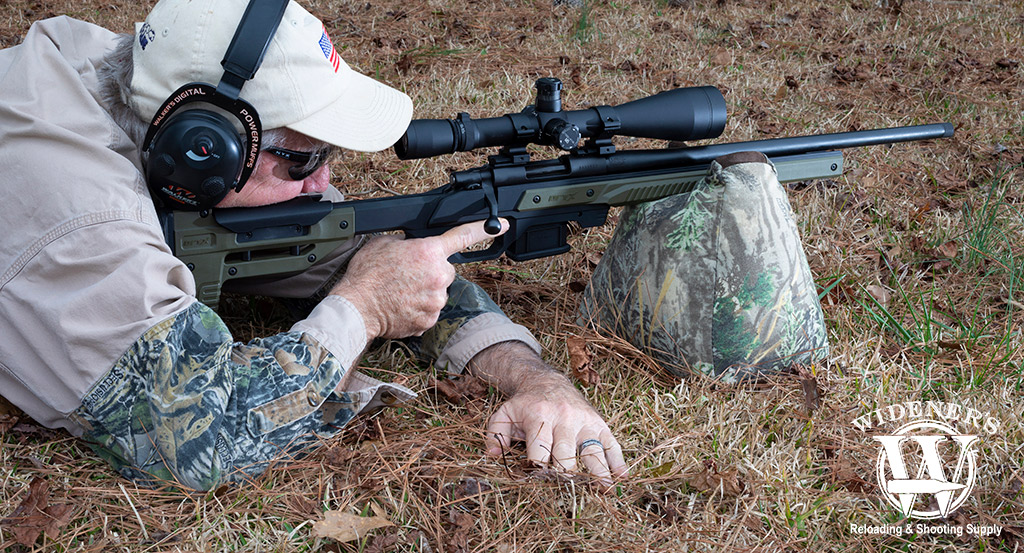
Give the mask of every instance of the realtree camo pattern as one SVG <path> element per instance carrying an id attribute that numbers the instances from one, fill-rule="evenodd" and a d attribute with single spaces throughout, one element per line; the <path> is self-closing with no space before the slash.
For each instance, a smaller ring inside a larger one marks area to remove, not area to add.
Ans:
<path id="1" fill-rule="evenodd" d="M 196 489 L 210 489 L 224 482 L 241 481 L 263 473 L 273 460 L 299 455 L 312 441 L 338 433 L 355 415 L 359 405 L 348 393 L 334 391 L 347 369 L 315 340 L 302 333 L 285 333 L 244 344 L 232 343 L 232 336 L 218 315 L 203 304 L 197 302 L 177 316 L 158 324 L 143 335 L 90 391 L 75 415 L 86 431 L 84 439 L 125 477 L 150 485 L 177 484 Z M 418 352 L 432 359 L 437 357 L 459 326 L 481 313 L 502 312 L 481 288 L 459 277 L 449 289 L 449 300 L 437 324 L 413 345 Z"/>
<path id="2" fill-rule="evenodd" d="M 302 333 L 284 333 L 245 344 L 232 343 L 231 335 L 218 315 L 198 301 L 180 314 L 153 327 L 134 344 L 103 379 L 90 390 L 75 415 L 87 430 L 84 438 L 124 476 L 151 485 L 176 483 L 194 489 L 210 489 L 223 482 L 243 480 L 263 472 L 272 460 L 293 455 L 319 436 L 334 435 L 354 416 L 354 404 L 348 394 L 334 391 L 348 367 L 342 367 L 334 356 L 313 339 Z"/>
<path id="3" fill-rule="evenodd" d="M 822 311 L 785 191 L 777 181 L 774 167 L 765 163 L 740 163 L 724 169 L 716 161 L 707 175 L 692 192 L 624 209 L 614 235 L 587 288 L 581 308 L 581 317 L 630 341 L 676 375 L 683 376 L 694 370 L 729 382 L 773 372 L 796 362 L 807 363 L 827 356 L 828 344 Z"/>

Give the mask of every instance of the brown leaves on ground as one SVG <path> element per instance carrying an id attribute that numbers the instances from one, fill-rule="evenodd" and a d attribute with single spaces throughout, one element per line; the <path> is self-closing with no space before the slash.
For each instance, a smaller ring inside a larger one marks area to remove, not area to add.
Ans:
<path id="1" fill-rule="evenodd" d="M 470 514 L 453 509 L 449 513 L 449 519 L 450 527 L 449 532 L 446 537 L 450 550 L 459 553 L 463 553 L 470 550 L 469 541 L 469 537 L 476 525 L 476 519 Z"/>
<path id="2" fill-rule="evenodd" d="M 382 527 L 393 526 L 392 522 L 381 516 L 370 516 L 366 517 L 355 515 L 345 511 L 337 510 L 324 512 L 324 519 L 313 523 L 313 534 L 318 537 L 328 537 L 340 542 L 346 542 L 355 540 L 365 537 L 371 530 Z"/>
<path id="3" fill-rule="evenodd" d="M 811 370 L 804 366 L 799 364 L 794 364 L 793 369 L 800 384 L 802 389 L 804 402 L 804 409 L 807 414 L 811 413 L 821 405 L 822 392 L 816 376 Z"/>
<path id="4" fill-rule="evenodd" d="M 935 247 L 930 247 L 926 245 L 924 239 L 918 236 L 915 236 L 910 239 L 910 248 L 926 257 L 920 264 L 921 268 L 929 269 L 933 272 L 939 272 L 944 271 L 950 268 L 953 260 L 959 255 L 959 246 L 957 242 L 952 240 L 943 243 Z"/>
<path id="5" fill-rule="evenodd" d="M 847 84 L 855 82 L 861 82 L 873 80 L 874 76 L 867 64 L 862 62 L 852 67 L 840 65 L 836 65 L 833 70 L 833 76 L 836 81 L 841 84 Z"/>
<path id="6" fill-rule="evenodd" d="M 587 341 L 583 338 L 575 336 L 568 336 L 566 339 L 566 344 L 570 358 L 570 367 L 572 375 L 586 387 L 593 387 L 600 383 L 600 376 L 593 367 L 593 361 L 594 355 L 587 347 Z"/>
<path id="7" fill-rule="evenodd" d="M 13 535 L 17 543 L 27 546 L 31 546 L 35 544 L 41 534 L 45 533 L 48 538 L 55 539 L 63 528 L 71 521 L 76 507 L 71 504 L 59 504 L 49 505 L 49 484 L 43 477 L 36 477 L 29 485 L 28 495 L 10 516 L 0 521 L 0 525 Z"/>
<path id="8" fill-rule="evenodd" d="M 440 397 L 451 403 L 458 405 L 463 405 L 468 402 L 472 402 L 486 397 L 488 392 L 488 385 L 481 380 L 471 375 L 461 375 L 454 378 L 446 379 L 431 379 L 430 386 L 435 389 Z"/>
<path id="9" fill-rule="evenodd" d="M 687 478 L 687 483 L 692 487 L 701 492 L 720 493 L 724 496 L 738 496 L 745 490 L 746 486 L 740 478 L 738 469 L 734 468 L 719 470 L 715 461 L 710 459 L 705 462 L 705 468 L 700 472 Z"/>
<path id="10" fill-rule="evenodd" d="M 477 506 L 482 496 L 492 491 L 494 487 L 485 479 L 480 479 L 471 477 L 467 477 L 459 482 L 451 484 L 449 490 L 449 500 L 455 504 L 461 504 L 462 507 Z"/>
<path id="11" fill-rule="evenodd" d="M 881 307 L 887 307 L 889 303 L 891 296 L 890 292 L 886 288 L 876 284 L 865 286 L 865 290 Z"/>
<path id="12" fill-rule="evenodd" d="M 10 415 L 0 414 L 0 435 L 6 434 L 10 430 L 18 423 L 18 417 Z"/>

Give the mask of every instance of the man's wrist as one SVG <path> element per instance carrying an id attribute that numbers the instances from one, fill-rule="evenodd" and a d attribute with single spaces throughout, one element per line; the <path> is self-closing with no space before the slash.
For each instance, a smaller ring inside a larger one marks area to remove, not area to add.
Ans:
<path id="1" fill-rule="evenodd" d="M 367 344 L 371 342 L 382 334 L 382 330 L 379 318 L 375 316 L 371 306 L 362 295 L 349 290 L 342 291 L 336 289 L 331 291 L 331 295 L 336 295 L 345 299 L 351 303 L 359 313 L 362 319 L 366 333 Z"/>
<path id="2" fill-rule="evenodd" d="M 505 395 L 513 396 L 528 387 L 537 386 L 546 387 L 552 384 L 567 382 L 565 376 L 544 362 L 536 352 L 522 341 L 509 341 L 495 344 L 477 353 L 466 366 L 469 373 L 494 386 Z"/>

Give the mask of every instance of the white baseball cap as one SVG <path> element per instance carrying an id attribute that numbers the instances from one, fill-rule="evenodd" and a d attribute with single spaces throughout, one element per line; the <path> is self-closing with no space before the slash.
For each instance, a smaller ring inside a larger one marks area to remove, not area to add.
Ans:
<path id="1" fill-rule="evenodd" d="M 255 108 L 265 129 L 286 127 L 316 139 L 348 149 L 360 151 L 378 151 L 392 146 L 406 130 L 412 115 L 412 102 L 407 95 L 349 68 L 335 49 L 323 23 L 292 0 L 288 6 L 255 77 L 244 84 L 240 96 Z M 197 81 L 217 85 L 224 72 L 221 62 L 249 0 L 160 0 L 143 23 L 137 23 L 133 50 L 134 64 L 130 104 L 137 114 L 149 122 L 171 93 L 184 84 Z"/>

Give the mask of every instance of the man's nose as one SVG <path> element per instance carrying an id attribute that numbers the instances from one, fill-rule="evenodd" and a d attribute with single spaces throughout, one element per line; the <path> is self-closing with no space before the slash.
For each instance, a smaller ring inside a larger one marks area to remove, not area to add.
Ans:
<path id="1" fill-rule="evenodd" d="M 330 170 L 326 163 L 303 181 L 302 193 L 323 193 L 330 185 Z"/>

